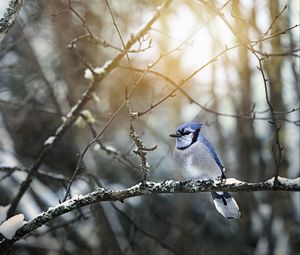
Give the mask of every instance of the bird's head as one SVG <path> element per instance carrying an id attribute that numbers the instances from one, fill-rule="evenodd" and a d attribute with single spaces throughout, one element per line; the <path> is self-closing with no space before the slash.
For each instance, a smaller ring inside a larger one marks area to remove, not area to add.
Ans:
<path id="1" fill-rule="evenodd" d="M 181 124 L 176 130 L 176 132 L 175 134 L 171 134 L 168 136 L 176 138 L 176 147 L 183 150 L 183 149 L 187 148 L 197 141 L 200 131 L 203 125 L 204 124 L 202 124 L 198 122 L 189 122 Z"/>

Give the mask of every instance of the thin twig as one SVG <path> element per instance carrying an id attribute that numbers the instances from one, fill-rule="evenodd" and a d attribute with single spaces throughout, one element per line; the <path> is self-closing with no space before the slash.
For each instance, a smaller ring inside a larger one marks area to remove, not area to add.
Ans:
<path id="1" fill-rule="evenodd" d="M 224 15 L 224 14 L 217 9 L 213 4 L 209 4 L 203 1 L 201 2 L 203 2 L 213 10 L 213 11 L 217 13 L 240 43 L 243 43 L 247 48 L 255 57 L 258 61 L 259 65 L 258 69 L 261 73 L 264 85 L 265 94 L 265 98 L 270 111 L 271 117 L 271 121 L 268 123 L 272 124 L 275 135 L 275 142 L 274 140 L 275 146 L 277 151 L 275 152 L 272 146 L 272 150 L 275 161 L 275 166 L 276 164 L 275 170 L 274 177 L 275 175 L 274 182 L 274 186 L 276 187 L 278 183 L 278 177 L 282 159 L 282 152 L 283 148 L 281 145 L 280 139 L 279 137 L 279 133 L 281 126 L 278 125 L 277 120 L 276 114 L 274 114 L 274 109 L 270 100 L 270 98 L 267 84 L 268 80 L 264 71 L 262 64 L 263 59 L 259 57 L 255 50 L 253 45 L 252 45 L 248 42 L 244 41 L 235 30 L 233 27 Z M 291 29 L 292 28 L 289 29 L 285 31 L 287 31 Z M 259 40 L 262 41 L 263 39 Z M 294 26 L 295 27 L 298 25 Z"/>
<path id="2" fill-rule="evenodd" d="M 81 167 L 80 167 L 82 162 L 85 155 L 88 151 L 91 146 L 97 142 L 101 140 L 100 139 L 112 122 L 118 115 L 126 104 L 126 100 L 123 101 L 123 102 L 115 112 L 114 112 L 101 130 L 95 138 L 90 141 L 84 149 L 82 153 L 81 153 L 74 172 L 67 187 L 67 189 L 64 197 L 62 201 L 65 201 L 70 195 L 70 191 L 71 187 L 77 176 Z M 144 73 L 141 75 L 139 79 L 131 90 L 129 94 L 129 98 L 130 97 L 143 78 L 148 69 L 146 69 Z"/>
<path id="3" fill-rule="evenodd" d="M 280 57 L 287 56 L 300 57 L 300 55 L 298 55 L 295 53 L 300 51 L 299 47 L 298 49 L 295 49 L 287 51 L 282 52 L 272 53 L 263 52 L 259 50 L 255 49 L 254 51 L 262 56 L 267 57 L 265 58 L 274 57 Z"/>
<path id="4" fill-rule="evenodd" d="M 97 142 L 97 143 L 100 147 L 100 149 L 104 151 L 109 155 L 113 156 L 113 158 L 117 159 L 117 161 L 123 164 L 129 169 L 134 170 L 132 171 L 137 172 L 137 166 L 135 166 L 135 165 L 126 154 L 120 152 L 116 149 L 110 146 L 106 146 L 101 140 L 102 139 L 98 139 Z M 92 123 L 88 123 L 89 126 L 92 133 L 94 139 L 97 135 L 97 133 Z"/>
<path id="5" fill-rule="evenodd" d="M 272 119 L 273 120 L 268 123 L 272 124 L 275 135 L 275 145 L 277 149 L 277 154 L 273 149 L 274 160 L 275 158 L 275 164 L 276 166 L 274 176 L 275 174 L 274 182 L 274 186 L 277 186 L 278 182 L 279 171 L 281 166 L 282 156 L 282 152 L 283 148 L 281 145 L 280 139 L 279 137 L 279 133 L 281 126 L 278 125 L 276 115 L 274 114 L 274 110 L 270 100 L 269 97 L 268 86 L 267 84 L 268 80 L 264 71 L 262 64 L 262 60 L 254 51 L 253 53 L 259 62 L 259 66 L 258 68 L 262 76 L 262 78 L 264 83 L 265 95 L 266 101 L 269 107 Z"/>
<path id="6" fill-rule="evenodd" d="M 138 113 L 138 116 L 141 116 L 146 114 L 150 111 L 168 99 L 174 96 L 176 91 L 180 89 L 182 87 L 197 74 L 206 67 L 212 63 L 218 60 L 218 58 L 228 51 L 236 48 L 240 46 L 238 45 L 236 45 L 228 48 L 226 47 L 225 49 L 215 56 L 210 60 L 203 65 L 185 78 L 185 79 L 178 84 L 176 88 L 175 88 L 165 96 L 161 99 L 159 100 L 155 103 L 150 105 L 150 107 L 143 111 Z"/>
<path id="7" fill-rule="evenodd" d="M 266 112 L 270 112 L 270 109 L 268 109 L 260 111 L 255 111 L 255 103 L 252 108 L 248 111 L 243 113 L 235 114 L 225 113 L 216 111 L 207 107 L 206 105 L 202 105 L 191 96 L 181 87 L 179 87 L 179 84 L 169 77 L 159 72 L 151 70 L 150 71 L 149 69 L 147 73 L 161 78 L 163 79 L 175 87 L 191 102 L 197 105 L 198 107 L 207 112 L 213 114 L 217 116 L 225 117 L 229 117 L 248 120 L 253 120 L 254 115 L 268 113 Z M 274 111 L 274 114 L 279 115 L 284 115 L 300 111 L 300 108 L 292 108 L 291 110 L 287 111 L 277 112 L 279 111 Z M 120 65 L 119 66 L 119 67 L 126 70 L 130 69 L 137 72 L 144 72 L 144 69 L 139 68 L 135 67 L 131 67 Z M 297 125 L 299 125 L 299 120 L 294 121 L 286 118 L 284 117 L 278 116 L 277 118 L 278 120 L 282 120 Z M 255 116 L 254 120 L 270 120 L 270 117 L 263 117 Z"/>
<path id="8" fill-rule="evenodd" d="M 283 8 L 278 15 L 275 16 L 277 17 L 275 17 L 266 31 L 262 36 L 261 39 L 263 39 L 271 30 L 276 22 L 284 12 L 286 9 L 287 11 L 287 3 Z"/>
<path id="9" fill-rule="evenodd" d="M 63 175 L 52 172 L 42 170 L 38 170 L 37 175 L 37 177 L 44 177 L 52 179 L 56 181 L 64 182 L 66 181 L 66 177 Z M 29 171 L 28 169 L 24 169 L 17 167 L 0 167 L 0 172 L 6 172 L 9 176 L 13 174 L 14 172 L 19 171 L 17 172 L 22 172 L 29 173 Z M 4 178 L 3 176 L 0 180 L 1 182 L 1 179 L 5 179 Z"/>
<path id="10" fill-rule="evenodd" d="M 155 241 L 159 244 L 161 245 L 161 247 L 166 249 L 170 251 L 175 254 L 177 254 L 179 255 L 178 251 L 175 249 L 174 248 L 172 244 L 172 246 L 165 242 L 159 237 L 145 230 L 145 228 L 140 226 L 123 211 L 117 207 L 114 203 L 111 203 L 111 204 L 116 211 L 120 214 L 132 225 L 140 232 L 149 238 Z"/>

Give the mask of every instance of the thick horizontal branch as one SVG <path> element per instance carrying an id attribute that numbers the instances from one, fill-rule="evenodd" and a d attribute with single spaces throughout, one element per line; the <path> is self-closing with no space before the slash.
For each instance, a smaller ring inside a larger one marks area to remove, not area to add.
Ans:
<path id="1" fill-rule="evenodd" d="M 42 213 L 27 223 L 21 228 L 17 232 L 12 240 L 4 239 L 0 242 L 0 252 L 9 249 L 10 246 L 18 240 L 22 238 L 27 234 L 31 232 L 61 215 L 72 211 L 84 206 L 103 201 L 123 201 L 128 198 L 144 195 L 155 194 L 178 193 L 192 193 L 199 192 L 222 191 L 240 192 L 259 191 L 300 191 L 300 178 L 293 179 L 289 179 L 278 177 L 278 185 L 274 187 L 274 178 L 268 180 L 264 182 L 252 183 L 244 182 L 231 178 L 222 181 L 204 180 L 194 180 L 183 182 L 179 181 L 169 180 L 157 183 L 153 182 L 139 183 L 129 188 L 121 190 L 109 190 L 101 188 L 85 195 L 76 195 L 71 199 L 64 202 L 53 208 L 49 208 L 48 211 Z"/>

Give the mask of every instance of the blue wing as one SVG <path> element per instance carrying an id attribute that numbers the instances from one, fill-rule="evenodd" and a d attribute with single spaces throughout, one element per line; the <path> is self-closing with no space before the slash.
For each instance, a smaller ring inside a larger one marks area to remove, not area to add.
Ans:
<path id="1" fill-rule="evenodd" d="M 224 172 L 224 167 L 221 162 L 216 153 L 213 147 L 201 132 L 199 135 L 199 140 L 207 147 L 209 152 L 216 162 L 218 166 L 219 166 L 222 173 L 222 177 L 226 178 L 225 177 Z"/>

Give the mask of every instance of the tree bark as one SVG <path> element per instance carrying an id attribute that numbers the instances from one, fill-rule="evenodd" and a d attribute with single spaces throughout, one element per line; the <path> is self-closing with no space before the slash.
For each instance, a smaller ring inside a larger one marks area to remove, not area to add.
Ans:
<path id="1" fill-rule="evenodd" d="M 71 199 L 64 202 L 53 208 L 49 208 L 47 211 L 42 213 L 27 223 L 17 231 L 13 239 L 3 239 L 0 243 L 0 252 L 4 253 L 17 241 L 29 233 L 51 221 L 59 216 L 87 205 L 93 204 L 97 202 L 108 201 L 123 201 L 128 198 L 144 195 L 155 194 L 178 193 L 191 193 L 217 191 L 230 191 L 234 192 L 245 191 L 249 192 L 250 191 L 300 191 L 300 178 L 290 179 L 279 177 L 279 182 L 278 186 L 274 186 L 274 177 L 264 182 L 253 183 L 249 183 L 237 180 L 233 178 L 229 178 L 222 181 L 204 180 L 193 180 L 184 182 L 171 180 L 167 180 L 159 183 L 153 182 L 139 183 L 129 188 L 120 190 L 109 190 L 101 188 L 85 195 L 76 195 Z"/>

